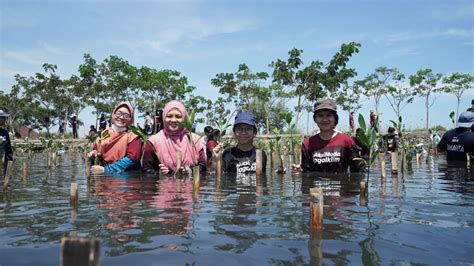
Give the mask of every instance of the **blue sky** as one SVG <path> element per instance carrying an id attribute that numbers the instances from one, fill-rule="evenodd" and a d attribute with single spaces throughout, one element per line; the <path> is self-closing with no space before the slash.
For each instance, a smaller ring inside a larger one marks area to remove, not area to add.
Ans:
<path id="1" fill-rule="evenodd" d="M 361 51 L 350 60 L 350 66 L 357 69 L 359 80 L 380 66 L 395 67 L 408 76 L 423 68 L 430 68 L 437 73 L 449 74 L 455 72 L 474 73 L 474 1 L 419 1 L 415 0 L 387 1 L 205 1 L 62 1 L 56 0 L 36 1 L 2 0 L 0 6 L 0 85 L 2 90 L 9 91 L 14 82 L 13 74 L 30 75 L 42 71 L 41 65 L 46 62 L 58 65 L 58 74 L 65 78 L 76 73 L 85 53 L 89 53 L 100 62 L 110 55 L 116 55 L 127 60 L 135 66 L 148 66 L 157 69 L 174 69 L 180 71 L 197 90 L 196 94 L 211 97 L 217 96 L 217 89 L 211 86 L 210 81 L 217 73 L 236 71 L 239 63 L 245 63 L 254 71 L 272 71 L 267 65 L 277 59 L 286 59 L 288 51 L 295 47 L 304 51 L 303 58 L 305 64 L 317 59 L 327 62 L 343 43 L 354 41 L 362 44 Z M 451 95 L 444 95 L 437 99 L 430 113 L 430 125 L 450 125 L 448 113 L 456 108 L 456 98 Z M 424 127 L 425 115 L 422 100 L 417 100 L 407 107 L 402 111 L 408 128 Z M 379 111 L 383 112 L 382 121 L 394 119 L 393 111 L 384 98 Z M 462 96 L 461 110 L 466 109 L 474 97 L 474 89 Z M 92 108 L 86 108 L 79 117 L 88 125 L 93 123 Z M 363 99 L 364 107 L 359 111 L 366 115 L 373 106 L 372 100 Z M 341 129 L 347 126 L 347 114 L 341 114 Z M 310 128 L 316 127 L 312 122 Z"/>

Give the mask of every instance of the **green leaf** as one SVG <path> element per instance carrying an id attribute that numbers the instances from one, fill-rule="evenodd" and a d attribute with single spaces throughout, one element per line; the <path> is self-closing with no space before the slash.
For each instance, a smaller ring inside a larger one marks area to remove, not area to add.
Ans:
<path id="1" fill-rule="evenodd" d="M 370 160 L 369 164 L 370 163 L 371 166 L 376 159 L 378 154 L 377 152 L 373 152 L 372 157 L 368 160 Z"/>
<path id="2" fill-rule="evenodd" d="M 367 129 L 366 124 L 364 118 L 362 114 L 359 114 L 358 120 L 359 124 L 360 127 L 363 132 L 366 132 Z"/>
<path id="3" fill-rule="evenodd" d="M 366 147 L 369 147 L 370 149 L 369 140 L 365 134 L 363 133 L 365 132 L 362 132 L 357 135 L 357 139 Z"/>

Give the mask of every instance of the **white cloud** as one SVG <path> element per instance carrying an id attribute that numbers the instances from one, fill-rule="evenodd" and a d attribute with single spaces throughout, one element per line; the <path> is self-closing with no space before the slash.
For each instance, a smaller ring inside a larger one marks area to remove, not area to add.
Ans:
<path id="1" fill-rule="evenodd" d="M 142 53 L 144 49 L 150 49 L 157 52 L 165 54 L 174 54 L 174 45 L 181 43 L 192 44 L 203 40 L 210 37 L 222 34 L 231 34 L 255 28 L 255 23 L 250 20 L 217 20 L 213 21 L 200 18 L 191 18 L 179 23 L 170 23 L 169 27 L 163 26 L 159 27 L 166 29 L 157 31 L 152 38 L 144 38 L 132 41 L 128 40 L 121 40 L 113 41 L 114 44 L 123 46 L 131 50 L 135 53 Z"/>
<path id="2" fill-rule="evenodd" d="M 429 39 L 441 37 L 446 37 L 465 38 L 472 39 L 474 35 L 474 30 L 458 29 L 447 29 L 445 30 L 436 30 L 428 32 L 414 32 L 410 31 L 393 34 L 388 36 L 385 41 L 387 45 L 391 45 L 398 42 L 411 41 L 425 39 Z"/>
<path id="3" fill-rule="evenodd" d="M 42 65 L 44 61 L 45 60 L 40 59 L 36 57 L 36 58 L 29 53 L 20 52 L 8 51 L 4 54 L 4 56 L 6 59 L 10 59 L 18 62 L 30 65 L 36 65 L 34 66 Z"/>

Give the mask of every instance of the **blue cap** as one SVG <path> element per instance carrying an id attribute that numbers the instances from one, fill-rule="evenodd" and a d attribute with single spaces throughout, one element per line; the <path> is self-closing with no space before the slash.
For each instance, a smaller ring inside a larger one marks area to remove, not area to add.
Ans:
<path id="1" fill-rule="evenodd" d="M 239 110 L 235 118 L 234 125 L 234 126 L 238 124 L 246 124 L 252 126 L 256 128 L 256 124 L 255 119 L 252 113 L 248 112 L 240 111 Z"/>
<path id="2" fill-rule="evenodd" d="M 469 128 L 473 125 L 474 121 L 474 113 L 472 112 L 464 112 L 460 114 L 458 120 L 458 127 L 462 127 Z"/>

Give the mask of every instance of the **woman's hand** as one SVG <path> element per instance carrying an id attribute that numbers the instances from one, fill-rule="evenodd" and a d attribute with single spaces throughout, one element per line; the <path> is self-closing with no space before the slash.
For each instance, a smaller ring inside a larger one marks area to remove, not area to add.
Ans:
<path id="1" fill-rule="evenodd" d="M 301 165 L 299 164 L 291 164 L 291 169 L 293 172 L 297 172 L 301 171 Z"/>
<path id="2" fill-rule="evenodd" d="M 159 164 L 160 172 L 160 174 L 166 175 L 167 174 L 170 172 L 168 167 L 167 167 L 163 164 Z"/>
<path id="3" fill-rule="evenodd" d="M 91 173 L 94 174 L 99 174 L 104 173 L 104 168 L 103 166 L 93 165 L 95 166 L 91 166 Z"/>
<path id="4" fill-rule="evenodd" d="M 88 158 L 95 157 L 99 155 L 97 150 L 93 150 L 91 151 L 87 154 Z"/>

